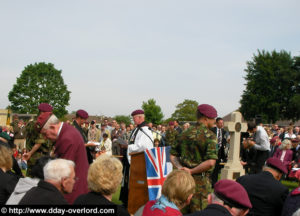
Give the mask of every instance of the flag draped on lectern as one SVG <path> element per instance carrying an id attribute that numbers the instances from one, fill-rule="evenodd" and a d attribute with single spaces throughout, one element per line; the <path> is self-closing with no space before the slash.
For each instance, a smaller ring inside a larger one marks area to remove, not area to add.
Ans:
<path id="1" fill-rule="evenodd" d="M 170 146 L 166 147 L 157 147 L 150 149 L 148 149 L 144 151 L 145 155 L 146 166 L 147 182 L 148 186 L 149 200 L 154 200 L 160 197 L 163 183 L 166 177 L 172 170 L 172 166 L 170 162 Z"/>

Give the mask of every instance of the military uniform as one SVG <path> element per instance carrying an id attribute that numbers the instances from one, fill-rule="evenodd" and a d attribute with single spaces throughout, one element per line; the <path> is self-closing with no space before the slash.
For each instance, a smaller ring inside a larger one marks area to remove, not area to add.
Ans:
<path id="1" fill-rule="evenodd" d="M 166 131 L 165 138 L 165 146 L 169 146 L 173 143 L 174 143 L 178 134 L 179 134 L 177 130 L 173 129 L 169 129 Z"/>
<path id="2" fill-rule="evenodd" d="M 193 168 L 196 167 L 204 161 L 212 159 L 216 160 L 218 158 L 216 149 L 217 141 L 215 134 L 211 131 L 202 123 L 197 123 L 197 125 L 192 127 L 181 133 L 171 146 L 170 154 L 178 158 L 182 166 L 189 168 Z M 204 209 L 207 205 L 207 195 L 211 192 L 212 188 L 211 189 L 210 175 L 213 169 L 209 170 L 209 171 L 197 174 L 193 174 L 193 177 L 196 183 L 196 191 L 191 201 L 190 208 L 191 212 Z"/>
<path id="3" fill-rule="evenodd" d="M 34 165 L 39 158 L 43 156 L 49 156 L 52 149 L 52 145 L 51 141 L 46 139 L 38 132 L 37 131 L 35 125 L 35 121 L 31 121 L 27 123 L 26 128 L 26 134 L 27 134 L 26 138 L 26 142 L 28 151 L 31 151 L 34 145 L 37 144 L 41 144 L 41 145 L 38 150 L 34 153 L 33 154 L 27 162 L 28 167 L 27 170 L 27 175 L 30 176 L 31 176 L 31 170 Z"/>

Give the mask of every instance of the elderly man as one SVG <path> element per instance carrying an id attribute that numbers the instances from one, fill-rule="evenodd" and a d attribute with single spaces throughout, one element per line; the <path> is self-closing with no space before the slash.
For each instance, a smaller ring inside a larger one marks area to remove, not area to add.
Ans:
<path id="1" fill-rule="evenodd" d="M 37 124 L 37 129 L 41 131 L 44 136 L 54 142 L 55 151 L 54 152 L 57 157 L 72 160 L 76 164 L 75 170 L 78 180 L 74 186 L 74 191 L 70 194 L 65 195 L 66 199 L 71 205 L 77 197 L 82 194 L 88 192 L 87 185 L 87 172 L 89 167 L 84 143 L 82 137 L 76 128 L 70 125 L 59 121 L 56 116 L 50 113 L 43 113 L 38 117 Z"/>
<path id="2" fill-rule="evenodd" d="M 197 124 L 189 129 L 181 133 L 171 146 L 170 157 L 172 163 L 176 168 L 188 171 L 193 177 L 196 183 L 196 191 L 191 201 L 190 208 L 190 212 L 193 212 L 197 210 L 201 210 L 205 208 L 207 204 L 207 197 L 211 189 L 211 185 L 210 176 L 213 168 L 214 168 L 217 158 L 217 153 L 216 148 L 217 142 L 215 134 L 209 129 L 213 127 L 217 113 L 216 109 L 212 106 L 207 104 L 200 104 L 197 109 Z"/>
<path id="3" fill-rule="evenodd" d="M 136 126 L 132 132 L 129 138 L 129 143 L 128 147 L 124 145 L 121 146 L 124 148 L 123 156 L 124 156 L 122 161 L 123 165 L 124 180 L 124 184 L 121 189 L 120 198 L 120 200 L 122 200 L 124 206 L 127 207 L 128 199 L 128 194 L 129 174 L 130 160 L 131 158 L 130 153 L 137 152 L 141 152 L 147 149 L 155 147 L 154 146 L 152 132 L 147 125 L 145 121 L 144 111 L 142 110 L 136 110 L 131 113 L 131 115 Z M 128 149 L 125 148 L 127 147 Z"/>
<path id="4" fill-rule="evenodd" d="M 198 211 L 186 216 L 243 216 L 247 214 L 252 207 L 250 200 L 246 191 L 240 184 L 232 180 L 228 180 L 224 179 L 217 182 L 214 188 L 214 192 L 208 195 L 208 206 L 202 211 Z"/>
<path id="5" fill-rule="evenodd" d="M 281 184 L 280 181 L 282 175 L 287 173 L 287 169 L 284 165 L 279 159 L 275 158 L 270 158 L 266 161 L 266 165 L 264 167 L 263 172 L 251 175 L 246 175 L 239 178 L 237 180 L 247 191 L 251 202 L 253 206 L 248 215 L 267 216 L 280 216 L 284 202 L 288 194 L 288 188 Z"/>
<path id="6" fill-rule="evenodd" d="M 142 152 L 147 149 L 152 148 L 153 148 L 153 137 L 152 132 L 147 125 L 145 121 L 144 111 L 142 110 L 136 110 L 131 113 L 131 115 L 136 126 L 136 127 L 132 132 L 129 141 L 128 152 L 127 150 L 129 163 L 130 163 L 130 153 L 135 152 Z"/>
<path id="7" fill-rule="evenodd" d="M 19 204 L 22 205 L 67 205 L 68 203 L 63 196 L 63 194 L 71 193 L 75 182 L 75 174 L 74 167 L 75 165 L 73 161 L 62 159 L 55 159 L 57 160 L 52 160 L 47 163 L 43 169 L 44 173 L 44 179 L 39 182 L 37 186 L 29 190 L 21 200 Z"/>

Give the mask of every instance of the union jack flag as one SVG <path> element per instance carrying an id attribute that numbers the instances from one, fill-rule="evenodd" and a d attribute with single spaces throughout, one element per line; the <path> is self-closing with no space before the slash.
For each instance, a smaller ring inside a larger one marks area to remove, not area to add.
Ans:
<path id="1" fill-rule="evenodd" d="M 147 178 L 148 188 L 149 200 L 155 200 L 161 196 L 161 194 L 162 186 L 164 182 L 166 177 L 172 170 L 172 166 L 169 158 L 170 146 L 166 147 L 157 147 L 150 149 L 148 149 L 144 151 L 145 155 L 146 167 Z"/>

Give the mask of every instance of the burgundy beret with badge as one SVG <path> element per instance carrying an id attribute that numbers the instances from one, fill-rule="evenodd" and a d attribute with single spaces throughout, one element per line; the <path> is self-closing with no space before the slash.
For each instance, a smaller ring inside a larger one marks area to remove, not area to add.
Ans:
<path id="1" fill-rule="evenodd" d="M 81 109 L 77 111 L 76 114 L 78 116 L 83 119 L 87 119 L 89 117 L 88 113 L 84 110 L 81 110 Z"/>
<path id="2" fill-rule="evenodd" d="M 52 112 L 53 108 L 52 106 L 47 103 L 41 103 L 38 107 L 39 111 L 42 112 Z"/>
<path id="3" fill-rule="evenodd" d="M 269 158 L 266 162 L 267 167 L 268 166 L 276 169 L 283 173 L 287 174 L 287 172 L 288 172 L 286 167 L 280 159 L 273 157 Z"/>
<path id="4" fill-rule="evenodd" d="M 300 142 L 300 141 L 298 137 L 293 139 L 292 138 L 291 142 Z"/>
<path id="5" fill-rule="evenodd" d="M 139 115 L 140 114 L 144 114 L 144 111 L 142 110 L 136 110 L 132 112 L 131 115 L 132 116 Z"/>
<path id="6" fill-rule="evenodd" d="M 197 109 L 199 109 L 197 110 L 205 116 L 209 118 L 215 118 L 217 117 L 217 113 L 216 109 L 212 106 L 207 104 L 203 104 L 199 105 Z"/>
<path id="7" fill-rule="evenodd" d="M 52 112 L 43 112 L 43 113 L 39 115 L 37 119 L 36 126 L 37 131 L 39 131 L 39 133 L 51 116 L 52 114 Z"/>
<path id="8" fill-rule="evenodd" d="M 230 205 L 237 208 L 248 209 L 252 208 L 252 205 L 249 199 L 247 191 L 246 191 L 242 185 L 235 181 L 231 180 L 223 179 L 224 180 L 219 180 L 214 186 L 214 192 L 219 199 L 223 200 L 225 204 Z"/>

